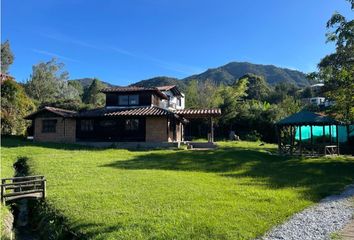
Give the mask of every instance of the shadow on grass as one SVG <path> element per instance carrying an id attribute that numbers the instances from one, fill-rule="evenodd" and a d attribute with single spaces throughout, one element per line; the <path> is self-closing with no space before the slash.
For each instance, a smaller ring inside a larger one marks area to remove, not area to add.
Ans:
<path id="1" fill-rule="evenodd" d="M 78 239 L 91 239 L 98 235 L 103 234 L 107 234 L 119 231 L 123 227 L 119 224 L 118 224 L 107 226 L 106 224 L 102 224 L 94 223 L 96 224 L 90 223 L 80 223 L 76 224 L 72 224 L 71 230 L 74 232 L 79 234 Z"/>
<path id="2" fill-rule="evenodd" d="M 265 186 L 269 188 L 285 188 L 289 187 L 304 188 L 304 198 L 316 201 L 330 194 L 336 193 L 341 190 L 347 185 L 353 183 L 354 179 L 354 160 L 350 160 L 345 158 L 331 158 L 311 159 L 282 157 L 263 152 L 252 150 L 246 150 L 226 148 L 212 151 L 177 151 L 165 153 L 154 152 L 141 156 L 136 156 L 134 159 L 125 161 L 117 161 L 100 167 L 108 167 L 133 170 L 138 169 L 151 169 L 162 170 L 185 171 L 212 172 L 224 177 L 240 178 L 245 177 L 250 177 L 254 179 L 250 184 Z"/>
<path id="3" fill-rule="evenodd" d="M 100 148 L 75 144 L 62 143 L 46 142 L 34 142 L 30 140 L 25 139 L 24 137 L 16 136 L 1 136 L 1 146 L 3 147 L 12 148 L 30 146 L 43 147 L 45 148 L 69 150 L 97 150 L 95 151 L 105 150 L 105 148 Z"/>

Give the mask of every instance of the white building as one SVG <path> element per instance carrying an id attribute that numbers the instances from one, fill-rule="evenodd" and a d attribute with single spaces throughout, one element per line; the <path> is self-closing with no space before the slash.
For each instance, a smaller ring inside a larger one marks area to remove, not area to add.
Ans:
<path id="1" fill-rule="evenodd" d="M 161 100 L 160 103 L 160 107 L 163 108 L 171 110 L 181 110 L 185 108 L 185 95 L 179 91 L 177 87 L 174 85 L 170 86 L 167 86 L 157 87 L 158 89 L 159 90 L 166 95 L 168 99 L 166 100 Z"/>

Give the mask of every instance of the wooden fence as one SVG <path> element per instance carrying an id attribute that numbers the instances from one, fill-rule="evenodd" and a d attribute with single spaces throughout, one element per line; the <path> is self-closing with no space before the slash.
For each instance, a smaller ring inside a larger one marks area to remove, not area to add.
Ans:
<path id="1" fill-rule="evenodd" d="M 1 179 L 1 201 L 4 205 L 8 201 L 17 199 L 26 198 L 46 198 L 46 180 L 44 176 L 27 176 L 25 177 L 21 177 L 5 178 Z"/>

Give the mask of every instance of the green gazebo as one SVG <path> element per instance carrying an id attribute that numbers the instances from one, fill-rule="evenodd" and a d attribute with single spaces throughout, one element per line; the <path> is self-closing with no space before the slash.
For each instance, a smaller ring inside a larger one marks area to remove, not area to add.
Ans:
<path id="1" fill-rule="evenodd" d="M 276 128 L 278 139 L 279 154 L 286 155 L 316 155 L 339 154 L 339 137 L 338 128 L 341 123 L 330 117 L 307 111 L 301 111 L 281 120 L 276 124 Z"/>

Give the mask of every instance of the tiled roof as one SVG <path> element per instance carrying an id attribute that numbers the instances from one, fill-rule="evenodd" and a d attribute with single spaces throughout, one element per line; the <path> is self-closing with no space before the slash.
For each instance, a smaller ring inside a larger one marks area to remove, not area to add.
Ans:
<path id="1" fill-rule="evenodd" d="M 143 107 L 125 108 L 103 108 L 85 111 L 80 113 L 76 116 L 81 117 L 94 117 L 115 116 L 161 116 L 174 115 L 174 113 L 165 109 L 160 108 L 158 107 L 151 106 L 147 107 Z"/>
<path id="2" fill-rule="evenodd" d="M 132 86 L 130 87 L 108 87 L 101 90 L 103 92 L 125 92 L 138 91 L 155 90 L 156 90 L 156 88 L 152 88 L 138 87 Z"/>
<path id="3" fill-rule="evenodd" d="M 177 86 L 175 85 L 169 85 L 165 86 L 160 86 L 156 88 L 160 90 L 163 91 L 167 91 Z"/>
<path id="4" fill-rule="evenodd" d="M 165 99 L 167 99 L 167 96 L 161 92 L 158 88 L 138 87 L 134 86 L 131 86 L 127 87 L 108 87 L 101 90 L 101 92 L 106 93 L 116 93 L 133 92 L 148 91 L 152 91 L 154 92 L 162 98 Z"/>
<path id="5" fill-rule="evenodd" d="M 105 116 L 163 116 L 171 114 L 173 114 L 173 113 L 167 110 L 161 108 L 155 107 L 141 107 L 143 108 L 127 109 L 106 113 Z"/>
<path id="6" fill-rule="evenodd" d="M 189 109 L 175 110 L 174 113 L 181 115 L 185 117 L 191 116 L 216 116 L 221 115 L 221 110 L 217 108 L 213 109 Z"/>
<path id="7" fill-rule="evenodd" d="M 176 85 L 169 85 L 165 86 L 161 86 L 157 87 L 159 90 L 164 91 L 170 91 L 174 93 L 174 95 L 182 96 L 182 93 L 181 93 Z"/>
<path id="8" fill-rule="evenodd" d="M 25 119 L 31 119 L 35 117 L 38 114 L 42 112 L 47 111 L 51 112 L 62 117 L 72 117 L 76 115 L 77 113 L 78 112 L 59 108 L 52 107 L 49 107 L 47 106 L 25 117 Z"/>

